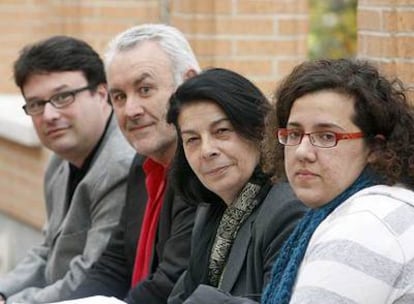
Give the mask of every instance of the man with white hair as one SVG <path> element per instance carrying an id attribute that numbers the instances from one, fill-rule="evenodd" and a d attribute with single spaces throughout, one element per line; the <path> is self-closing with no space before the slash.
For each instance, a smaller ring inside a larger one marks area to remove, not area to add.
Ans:
<path id="1" fill-rule="evenodd" d="M 109 45 L 105 59 L 105 66 L 111 100 L 122 132 L 138 153 L 131 168 L 128 184 L 126 205 L 118 231 L 111 240 L 104 254 L 87 274 L 87 279 L 81 287 L 73 293 L 71 298 L 76 298 L 97 295 L 115 296 L 129 303 L 166 303 L 169 294 L 182 272 L 186 269 L 190 251 L 190 241 L 196 207 L 187 204 L 175 196 L 167 181 L 168 169 L 176 150 L 177 136 L 174 127 L 167 124 L 165 117 L 170 96 L 183 81 L 199 72 L 199 66 L 189 44 L 181 32 L 170 26 L 159 24 L 148 24 L 134 27 L 118 35 Z"/>

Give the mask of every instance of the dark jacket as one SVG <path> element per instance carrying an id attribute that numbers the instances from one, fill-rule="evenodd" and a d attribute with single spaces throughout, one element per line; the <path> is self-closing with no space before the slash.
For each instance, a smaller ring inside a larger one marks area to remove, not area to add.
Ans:
<path id="1" fill-rule="evenodd" d="M 296 199 L 288 183 L 282 183 L 272 187 L 263 201 L 260 205 L 241 226 L 231 249 L 222 277 L 221 290 L 204 285 L 200 285 L 187 300 L 183 297 L 186 281 L 185 276 L 190 274 L 186 271 L 174 288 L 168 302 L 169 304 L 188 303 L 243 303 L 245 299 L 236 297 L 244 297 L 259 301 L 262 291 L 269 279 L 273 263 L 280 248 L 307 209 L 301 202 Z M 194 227 L 193 240 L 198 240 L 203 232 L 204 225 L 209 219 L 209 205 L 201 205 L 197 213 L 196 223 Z"/>
<path id="2" fill-rule="evenodd" d="M 186 268 L 190 252 L 190 243 L 192 228 L 194 223 L 195 207 L 186 205 L 183 201 L 175 197 L 171 187 L 167 186 L 159 221 L 155 247 L 152 258 L 151 273 L 149 277 L 134 288 L 130 289 L 131 280 L 136 252 L 137 241 L 139 236 L 147 200 L 147 194 L 145 186 L 145 175 L 142 167 L 145 157 L 138 155 L 134 159 L 128 179 L 127 200 L 119 227 L 100 259 L 88 273 L 87 279 L 79 289 L 75 291 L 71 298 L 77 298 L 95 295 L 101 295 L 114 296 L 122 299 L 126 297 L 128 303 L 142 303 L 151 304 L 166 303 L 168 296 L 177 280 Z"/>

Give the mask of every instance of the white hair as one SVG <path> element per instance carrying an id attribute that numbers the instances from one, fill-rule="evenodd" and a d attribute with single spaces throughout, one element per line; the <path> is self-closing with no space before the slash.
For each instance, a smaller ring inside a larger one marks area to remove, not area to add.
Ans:
<path id="1" fill-rule="evenodd" d="M 193 51 L 189 43 L 182 33 L 178 29 L 168 25 L 162 24 L 142 24 L 144 25 L 135 26 L 119 34 L 109 43 L 104 56 L 106 70 L 108 68 L 115 55 L 120 52 L 130 50 L 143 41 L 154 41 L 158 42 L 161 48 L 167 55 L 170 59 L 174 82 L 176 86 L 180 85 L 184 80 L 185 73 L 191 69 L 198 73 L 200 68 Z"/>

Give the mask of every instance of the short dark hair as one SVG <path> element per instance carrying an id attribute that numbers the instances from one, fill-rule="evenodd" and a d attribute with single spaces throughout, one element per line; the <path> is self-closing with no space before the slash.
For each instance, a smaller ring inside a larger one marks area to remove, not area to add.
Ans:
<path id="1" fill-rule="evenodd" d="M 184 82 L 170 98 L 170 105 L 167 117 L 168 123 L 174 124 L 179 136 L 180 130 L 178 123 L 178 118 L 183 106 L 188 104 L 197 102 L 201 100 L 207 100 L 216 103 L 224 112 L 237 133 L 248 140 L 254 142 L 259 146 L 262 140 L 265 127 L 265 117 L 270 109 L 270 105 L 267 99 L 259 89 L 251 82 L 241 75 L 230 70 L 217 68 L 213 68 L 204 71 Z M 177 152 L 172 165 L 171 174 L 171 179 L 173 184 L 180 195 L 188 201 L 199 202 L 204 202 L 221 200 L 218 196 L 203 186 L 190 167 L 184 153 L 181 136 L 178 137 L 178 143 Z"/>
<path id="2" fill-rule="evenodd" d="M 14 81 L 21 91 L 29 76 L 36 74 L 40 74 L 52 72 L 77 71 L 81 71 L 87 80 L 89 85 L 94 86 L 102 83 L 106 83 L 103 61 L 90 45 L 83 41 L 72 37 L 64 36 L 54 36 L 49 38 L 27 46 L 22 49 L 18 58 L 14 64 Z"/>
<path id="3" fill-rule="evenodd" d="M 297 66 L 281 83 L 275 94 L 276 105 L 269 116 L 269 119 L 265 142 L 265 169 L 274 176 L 274 181 L 284 176 L 284 163 L 283 146 L 278 144 L 274 134 L 275 129 L 286 127 L 293 103 L 299 98 L 307 94 L 325 90 L 333 91 L 351 97 L 354 102 L 355 114 L 352 120 L 362 131 L 366 136 L 365 141 L 375 154 L 375 160 L 370 165 L 384 180 L 385 184 L 393 184 L 399 182 L 414 186 L 414 114 L 405 94 L 405 88 L 399 79 L 389 80 L 379 73 L 378 69 L 372 64 L 364 60 L 352 59 L 326 60 L 308 61 Z M 385 137 L 385 141 L 378 140 L 375 135 L 381 135 Z"/>

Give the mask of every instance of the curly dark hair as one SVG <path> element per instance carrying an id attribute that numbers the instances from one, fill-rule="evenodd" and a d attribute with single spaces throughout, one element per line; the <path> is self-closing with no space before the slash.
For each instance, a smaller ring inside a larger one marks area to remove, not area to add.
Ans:
<path id="1" fill-rule="evenodd" d="M 216 103 L 224 112 L 238 134 L 248 140 L 254 143 L 259 147 L 262 140 L 265 128 L 265 118 L 270 109 L 270 104 L 268 100 L 256 86 L 242 75 L 226 69 L 214 68 L 204 71 L 184 82 L 170 98 L 170 106 L 167 115 L 167 122 L 175 126 L 180 136 L 180 129 L 178 123 L 179 114 L 184 106 L 202 100 L 207 100 Z M 190 203 L 195 202 L 205 202 L 222 200 L 216 194 L 204 187 L 190 167 L 184 153 L 181 137 L 178 135 L 178 142 L 177 151 L 172 164 L 170 180 L 180 196 Z"/>
<path id="2" fill-rule="evenodd" d="M 273 176 L 274 181 L 285 178 L 283 146 L 278 144 L 275 134 L 276 129 L 286 127 L 293 103 L 299 98 L 307 94 L 325 90 L 329 90 L 352 97 L 354 101 L 355 114 L 352 120 L 366 135 L 365 140 L 367 144 L 375 154 L 374 161 L 369 165 L 376 173 L 384 179 L 384 183 L 390 185 L 400 182 L 414 188 L 414 112 L 406 97 L 406 90 L 399 79 L 389 80 L 379 73 L 378 69 L 367 61 L 355 59 L 325 59 L 305 62 L 295 67 L 293 71 L 282 81 L 275 93 L 275 105 L 268 117 L 266 134 L 263 144 L 264 156 L 264 170 Z M 386 140 L 378 140 L 377 135 L 382 135 Z"/>

